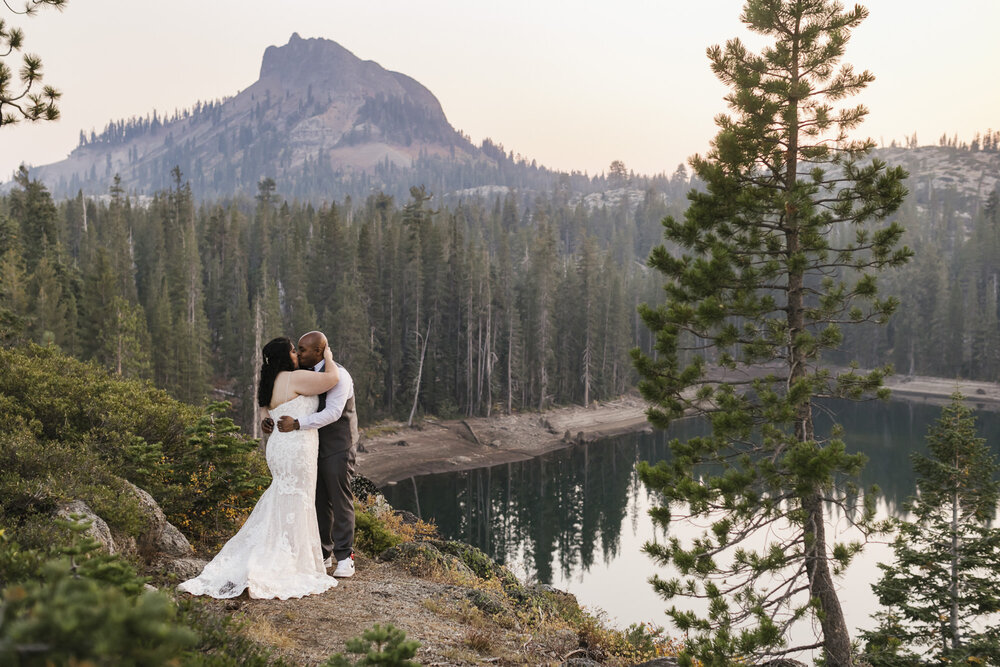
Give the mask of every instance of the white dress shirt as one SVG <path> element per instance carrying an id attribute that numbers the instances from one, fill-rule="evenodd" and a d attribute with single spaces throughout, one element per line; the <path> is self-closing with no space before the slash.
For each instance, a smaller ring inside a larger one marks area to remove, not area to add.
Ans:
<path id="1" fill-rule="evenodd" d="M 333 423 L 340 419 L 347 402 L 354 394 L 353 381 L 350 375 L 342 365 L 338 364 L 339 382 L 326 393 L 325 409 L 298 419 L 300 430 L 311 429 L 318 429 Z M 325 360 L 322 360 L 314 367 L 313 371 L 322 371 L 325 365 Z"/>

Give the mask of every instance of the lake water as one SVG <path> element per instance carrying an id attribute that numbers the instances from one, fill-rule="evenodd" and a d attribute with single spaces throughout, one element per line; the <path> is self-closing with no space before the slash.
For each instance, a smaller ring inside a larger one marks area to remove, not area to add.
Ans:
<path id="1" fill-rule="evenodd" d="M 593 611 L 603 610 L 611 622 L 621 628 L 635 622 L 651 622 L 671 629 L 663 610 L 669 605 L 655 594 L 647 579 L 659 569 L 641 549 L 645 542 L 665 539 L 662 531 L 655 530 L 647 513 L 653 500 L 634 472 L 638 460 L 654 462 L 667 457 L 667 441 L 675 437 L 682 439 L 705 433 L 704 425 L 693 419 L 675 423 L 667 432 L 637 433 L 564 449 L 532 460 L 470 471 L 418 477 L 382 489 L 391 505 L 435 522 L 443 536 L 475 545 L 528 581 L 548 584 L 575 594 L 580 603 Z M 899 515 L 901 505 L 914 491 L 914 477 L 909 458 L 912 452 L 926 453 L 925 437 L 928 426 L 940 416 L 940 407 L 906 402 L 830 403 L 826 405 L 846 430 L 844 438 L 850 451 L 862 451 L 870 458 L 861 479 L 863 488 L 876 484 L 882 490 L 877 505 L 881 516 Z M 845 614 L 852 628 L 869 628 L 876 601 L 869 586 L 881 575 L 876 563 L 891 560 L 891 549 L 884 543 L 870 543 L 838 582 Z M 996 455 L 1000 450 L 1000 413 L 980 410 L 976 414 L 980 437 L 985 437 Z M 828 538 L 848 531 L 846 519 L 831 514 Z M 817 415 L 817 430 L 822 430 L 824 418 Z"/>

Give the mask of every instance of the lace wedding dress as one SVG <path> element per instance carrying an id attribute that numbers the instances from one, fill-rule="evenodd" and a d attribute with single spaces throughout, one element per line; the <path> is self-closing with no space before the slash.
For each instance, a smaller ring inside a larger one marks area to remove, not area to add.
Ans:
<path id="1" fill-rule="evenodd" d="M 314 501 L 317 477 L 318 431 L 314 430 L 283 432 L 274 430 L 267 444 L 266 458 L 273 480 L 240 530 L 224 546 L 198 577 L 183 582 L 177 589 L 197 595 L 206 595 L 216 598 L 238 597 L 247 588 L 251 598 L 271 598 L 286 599 L 321 593 L 337 585 L 337 580 L 325 573 Z M 301 395 L 280 405 L 270 412 L 276 421 L 285 414 L 297 419 L 316 411 L 318 397 Z"/>

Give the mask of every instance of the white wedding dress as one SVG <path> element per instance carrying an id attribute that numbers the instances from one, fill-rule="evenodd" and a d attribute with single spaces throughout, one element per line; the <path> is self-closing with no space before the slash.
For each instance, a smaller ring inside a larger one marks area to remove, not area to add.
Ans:
<path id="1" fill-rule="evenodd" d="M 273 431 L 267 443 L 266 459 L 273 479 L 242 527 L 225 545 L 199 576 L 181 583 L 177 589 L 197 595 L 206 595 L 216 598 L 234 598 L 247 589 L 251 598 L 271 598 L 286 599 L 321 593 L 337 585 L 337 580 L 327 575 L 324 567 L 314 499 L 317 477 L 318 431 L 313 429 L 287 432 Z M 316 411 L 318 397 L 301 395 L 276 407 L 271 413 L 275 421 L 285 414 L 297 419 Z"/>

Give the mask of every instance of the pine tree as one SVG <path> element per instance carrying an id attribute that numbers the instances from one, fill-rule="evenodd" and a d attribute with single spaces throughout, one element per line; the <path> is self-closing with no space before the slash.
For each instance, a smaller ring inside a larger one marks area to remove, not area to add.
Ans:
<path id="1" fill-rule="evenodd" d="M 534 241 L 531 246 L 526 279 L 522 284 L 522 290 L 525 333 L 525 365 L 533 370 L 531 379 L 531 395 L 527 400 L 533 402 L 539 410 L 546 408 L 551 400 L 554 349 L 553 312 L 557 277 L 557 242 L 551 226 L 544 221 L 539 221 L 539 227 Z"/>
<path id="2" fill-rule="evenodd" d="M 174 392 L 178 382 L 173 351 L 175 333 L 170 301 L 170 289 L 161 258 L 154 266 L 148 279 L 149 300 L 144 304 L 148 328 L 152 342 L 151 355 L 154 382 L 157 386 Z"/>
<path id="3" fill-rule="evenodd" d="M 29 306 L 29 290 L 27 277 L 21 265 L 20 253 L 13 247 L 9 247 L 0 257 L 0 344 L 5 344 L 17 342 L 25 335 L 26 322 Z"/>
<path id="4" fill-rule="evenodd" d="M 989 525 L 995 519 L 1000 490 L 996 477 L 999 468 L 983 438 L 977 436 L 972 410 L 963 404 L 961 395 L 957 393 L 927 434 L 928 456 L 912 455 L 917 478 L 917 493 L 906 506 L 913 518 L 897 522 L 899 533 L 893 544 L 894 560 L 891 564 L 878 564 L 884 576 L 872 587 L 885 611 L 877 613 L 878 629 L 864 633 L 873 665 L 917 663 L 916 654 L 928 655 L 940 664 L 998 664 L 1000 657 L 1000 581 L 1000 530 Z"/>
<path id="5" fill-rule="evenodd" d="M 10 213 L 12 218 L 20 223 L 20 232 L 19 236 L 27 270 L 32 273 L 42 257 L 55 251 L 59 243 L 57 210 L 50 194 L 44 184 L 37 180 L 30 179 L 28 171 L 22 164 L 15 176 L 15 182 L 21 189 L 14 189 L 10 195 Z"/>
<path id="6" fill-rule="evenodd" d="M 173 327 L 171 345 L 176 375 L 176 384 L 169 389 L 180 399 L 192 403 L 200 402 L 207 392 L 211 370 L 204 361 L 210 357 L 209 337 L 204 305 L 202 268 L 198 246 L 193 197 L 189 182 L 184 182 L 179 168 L 175 167 L 171 172 L 174 183 L 161 199 L 160 213 L 166 240 L 166 266 L 169 285 Z"/>
<path id="7" fill-rule="evenodd" d="M 684 580 L 654 577 L 653 587 L 668 600 L 680 595 L 708 599 L 707 614 L 670 609 L 673 622 L 689 635 L 685 650 L 707 664 L 753 663 L 806 647 L 788 645 L 788 629 L 801 618 L 814 617 L 822 633 L 819 643 L 828 666 L 852 665 L 850 638 L 833 576 L 861 546 L 832 543 L 826 534 L 825 503 L 847 504 L 849 491 L 837 482 L 851 479 L 863 466 L 863 456 L 847 454 L 842 440 L 818 438 L 813 426 L 813 398 L 821 395 L 859 398 L 879 388 L 885 368 L 863 376 L 851 372 L 838 376 L 821 367 L 821 353 L 841 343 L 840 324 L 886 321 L 897 301 L 879 298 L 875 272 L 906 262 L 910 250 L 895 248 L 903 231 L 898 225 L 868 226 L 894 212 L 904 198 L 903 171 L 876 160 L 862 163 L 874 142 L 851 142 L 847 135 L 866 116 L 864 106 L 834 110 L 833 103 L 863 89 L 874 77 L 839 63 L 850 34 L 868 14 L 860 5 L 847 11 L 831 0 L 747 0 L 741 19 L 751 30 L 771 40 L 758 56 L 736 39 L 707 49 L 714 73 L 732 89 L 726 99 L 734 114 L 716 117 L 719 131 L 707 156 L 695 156 L 690 163 L 706 188 L 691 192 L 684 220 L 664 219 L 665 238 L 678 249 L 655 248 L 648 263 L 666 276 L 666 305 L 640 307 L 643 320 L 656 335 L 655 358 L 636 350 L 633 354 L 652 423 L 660 428 L 689 413 L 705 414 L 713 429 L 710 436 L 670 442 L 671 460 L 639 467 L 641 479 L 663 499 L 650 514 L 664 528 L 679 515 L 711 523 L 711 530 L 687 544 L 676 538 L 644 547 L 659 563 L 673 565 Z M 838 227 L 850 227 L 849 242 L 832 246 L 829 233 Z M 727 374 L 721 383 L 713 365 Z M 858 520 L 871 518 L 870 505 Z"/>
<path id="8" fill-rule="evenodd" d="M 515 268 L 512 261 L 508 234 L 502 234 L 497 251 L 497 265 L 496 290 L 498 330 L 496 345 L 498 352 L 498 364 L 503 392 L 505 414 L 512 414 L 517 384 L 521 376 L 517 372 L 521 365 L 521 355 L 522 351 L 520 315 L 516 302 Z"/>
<path id="9" fill-rule="evenodd" d="M 75 331 L 77 324 L 76 302 L 66 278 L 64 268 L 56 260 L 44 255 L 38 262 L 31 281 L 31 292 L 34 296 L 33 305 L 29 312 L 30 332 L 34 341 L 43 345 L 56 345 L 71 355 L 75 350 Z"/>
<path id="10" fill-rule="evenodd" d="M 130 219 L 132 212 L 129 200 L 121 185 L 120 178 L 116 173 L 109 191 L 111 198 L 107 211 L 107 221 L 102 225 L 101 244 L 109 250 L 118 282 L 117 294 L 133 303 L 137 302 L 133 239 Z"/>
<path id="11" fill-rule="evenodd" d="M 28 121 L 55 120 L 60 117 L 57 102 L 62 94 L 50 85 L 43 85 L 42 61 L 37 55 L 30 53 L 23 54 L 20 63 L 14 67 L 18 73 L 19 88 L 14 88 L 10 85 L 14 80 L 13 69 L 2 59 L 14 53 L 20 53 L 24 45 L 24 34 L 21 29 L 8 25 L 0 18 L 0 103 L 0 127 L 16 123 L 23 119 Z M 12 7 L 10 3 L 5 3 L 8 10 L 26 16 L 34 14 L 40 6 L 50 5 L 61 11 L 68 0 L 26 0 L 22 11 L 18 11 Z"/>
<path id="12" fill-rule="evenodd" d="M 427 276 L 427 271 L 433 269 L 425 259 L 433 251 L 432 224 L 431 216 L 434 212 L 423 206 L 431 198 L 423 188 L 412 187 L 411 192 L 411 201 L 404 207 L 402 221 L 405 237 L 403 248 L 405 262 L 402 275 L 404 283 L 399 287 L 405 295 L 402 305 L 402 319 L 404 352 L 402 369 L 399 375 L 411 424 L 421 404 L 420 395 L 425 376 L 425 364 L 428 360 L 426 352 L 432 336 L 438 335 L 439 331 L 432 329 L 435 304 L 428 301 L 436 297 L 434 275 Z"/>
<path id="13" fill-rule="evenodd" d="M 92 260 L 88 264 L 85 271 L 81 306 L 82 314 L 81 321 L 83 343 L 82 348 L 83 358 L 94 359 L 107 366 L 108 360 L 102 356 L 105 343 L 103 338 L 111 319 L 111 303 L 116 295 L 117 277 L 112 266 L 109 254 L 104 247 L 98 247 Z"/>
<path id="14" fill-rule="evenodd" d="M 593 241 L 590 237 L 586 237 L 581 247 L 576 268 L 580 290 L 576 306 L 580 309 L 581 325 L 579 332 L 582 340 L 579 348 L 581 373 L 578 379 L 582 384 L 582 401 L 584 406 L 588 406 L 593 398 L 595 379 L 595 367 L 598 363 L 599 307 L 598 259 Z"/>

